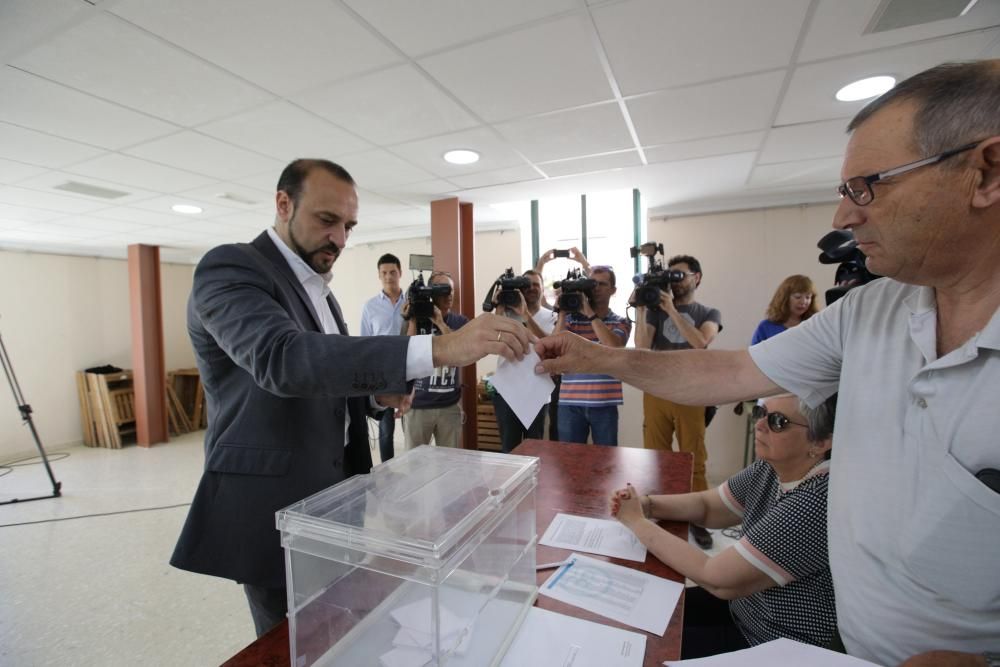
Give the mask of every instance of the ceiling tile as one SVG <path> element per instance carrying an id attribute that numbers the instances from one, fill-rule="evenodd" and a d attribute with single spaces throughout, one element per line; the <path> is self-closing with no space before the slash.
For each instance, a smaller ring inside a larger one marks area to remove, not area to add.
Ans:
<path id="1" fill-rule="evenodd" d="M 106 202 L 101 203 L 86 199 L 70 197 L 12 186 L 0 187 L 0 203 L 28 208 L 34 208 L 69 213 L 83 213 L 95 210 L 107 206 Z"/>
<path id="2" fill-rule="evenodd" d="M 758 159 L 758 164 L 765 164 L 835 156 L 839 157 L 843 155 L 848 139 L 846 131 L 847 122 L 842 119 L 771 128 Z"/>
<path id="3" fill-rule="evenodd" d="M 886 50 L 876 53 L 848 57 L 797 67 L 794 71 L 775 122 L 777 126 L 836 118 L 849 118 L 859 111 L 869 100 L 854 102 L 840 102 L 833 96 L 841 87 L 856 80 L 869 76 L 888 74 L 900 80 L 923 70 L 945 62 L 972 59 L 1000 33 L 996 31 L 975 33 Z"/>
<path id="4" fill-rule="evenodd" d="M 21 221 L 25 224 L 31 222 L 50 221 L 66 214 L 57 211 L 38 209 L 28 207 L 5 204 L 0 201 L 0 219 L 11 221 Z"/>
<path id="5" fill-rule="evenodd" d="M 98 148 L 59 138 L 6 123 L 0 122 L 0 157 L 30 164 L 48 167 L 61 167 L 102 154 L 104 151 Z"/>
<path id="6" fill-rule="evenodd" d="M 757 131 L 669 144 L 644 148 L 644 152 L 649 163 L 685 160 L 757 150 L 765 136 L 765 132 Z"/>
<path id="7" fill-rule="evenodd" d="M 105 233 L 122 233 L 144 228 L 147 226 L 140 223 L 96 217 L 92 215 L 75 215 L 63 217 L 53 221 L 57 224 L 75 229 L 88 231 L 92 234 Z"/>
<path id="8" fill-rule="evenodd" d="M 550 177 L 559 177 L 574 174 L 578 174 L 637 166 L 642 164 L 637 151 L 632 150 L 623 152 L 605 155 L 598 155 L 537 165 Z"/>
<path id="9" fill-rule="evenodd" d="M 612 99 L 612 91 L 597 55 L 590 29 L 583 18 L 574 15 L 482 41 L 422 59 L 419 64 L 481 117 L 487 121 L 498 121 Z"/>
<path id="10" fill-rule="evenodd" d="M 400 56 L 335 2 L 327 0 L 296 0 L 291 3 L 277 3 L 272 0 L 176 0 L 169 2 L 149 2 L 145 0 L 127 0 L 111 6 L 110 11 L 223 68 L 278 94 L 284 95 L 326 81 L 398 62 Z"/>
<path id="11" fill-rule="evenodd" d="M 400 2 L 396 0 L 344 0 L 347 4 L 376 29 L 391 40 L 403 51 L 412 56 L 452 46 L 465 41 L 477 41 L 484 37 L 507 30 L 518 25 L 579 8 L 578 0 L 506 0 L 500 3 L 493 0 L 422 0 L 418 2 Z"/>
<path id="12" fill-rule="evenodd" d="M 535 169 L 527 165 L 518 166 L 472 174 L 452 176 L 452 180 L 462 188 L 475 188 L 541 179 L 542 175 Z"/>
<path id="13" fill-rule="evenodd" d="M 980 0 L 965 16 L 876 33 L 864 34 L 864 30 L 872 18 L 881 0 L 821 0 L 816 10 L 799 54 L 799 62 L 838 57 L 848 54 L 894 46 L 906 43 L 1000 25 L 1000 3 L 988 0 Z M 912 3 L 916 6 L 922 3 Z"/>
<path id="14" fill-rule="evenodd" d="M 10 67 L 3 67 L 0 71 L 0 120 L 78 141 L 112 149 L 116 149 L 176 131 L 176 126 L 71 89 Z"/>
<path id="15" fill-rule="evenodd" d="M 162 208 L 157 211 L 140 209 L 133 207 L 115 207 L 92 212 L 89 217 L 120 221 L 145 226 L 168 227 L 190 219 L 190 216 L 174 213 L 168 209 L 164 212 Z M 247 215 L 245 212 L 238 215 Z"/>
<path id="16" fill-rule="evenodd" d="M 0 63 L 6 62 L 19 53 L 35 46 L 53 34 L 89 16 L 94 10 L 89 6 L 76 0 L 3 0 L 0 9 L 3 38 L 0 42 Z"/>
<path id="17" fill-rule="evenodd" d="M 205 219 L 232 214 L 234 209 L 214 202 L 194 199 L 190 197 L 181 197 L 177 195 L 168 195 L 134 203 L 132 207 L 172 216 L 176 223 L 199 219 Z M 195 215 L 176 213 L 170 208 L 177 203 L 191 204 L 201 207 L 203 211 Z"/>
<path id="18" fill-rule="evenodd" d="M 533 163 L 628 149 L 634 146 L 619 105 L 615 102 L 602 104 L 512 121 L 496 126 L 515 149 L 520 151 Z"/>
<path id="19" fill-rule="evenodd" d="M 650 145 L 669 143 L 718 135 L 764 129 L 768 126 L 784 76 L 783 72 L 772 72 L 708 84 L 677 89 L 629 99 L 627 104 L 641 144 Z"/>
<path id="20" fill-rule="evenodd" d="M 205 176 L 157 164 L 144 160 L 119 154 L 106 154 L 104 156 L 68 167 L 66 171 L 161 192 L 176 192 L 210 184 L 216 180 Z"/>
<path id="21" fill-rule="evenodd" d="M 399 210 L 408 207 L 408 204 L 375 193 L 358 187 L 359 217 L 366 218 L 371 216 Z"/>
<path id="22" fill-rule="evenodd" d="M 636 0 L 593 8 L 592 13 L 615 76 L 623 94 L 628 95 L 741 74 L 789 66 L 809 3 L 799 0 L 772 0 L 762 3 L 725 0 L 701 0 L 697 2 L 665 2 L 661 0 Z"/>
<path id="23" fill-rule="evenodd" d="M 159 196 L 159 192 L 153 192 L 102 180 L 61 171 L 49 171 L 44 174 L 20 181 L 17 186 L 61 196 L 72 197 L 98 204 L 102 207 L 118 205 L 125 205 L 141 200 Z M 73 183 L 92 186 L 99 188 L 116 191 L 125 194 L 112 198 L 102 197 L 76 192 L 58 189 L 57 186 Z"/>
<path id="24" fill-rule="evenodd" d="M 404 184 L 425 181 L 432 179 L 433 175 L 382 149 L 354 154 L 345 159 L 342 166 L 347 169 L 359 186 L 372 190 L 378 190 Z"/>
<path id="25" fill-rule="evenodd" d="M 426 203 L 458 189 L 455 183 L 441 178 L 427 181 L 388 187 L 380 189 L 383 193 L 398 200 L 420 203 Z"/>
<path id="26" fill-rule="evenodd" d="M 759 165 L 753 168 L 748 183 L 751 187 L 801 185 L 829 185 L 832 192 L 840 181 L 841 158 L 838 157 L 767 165 Z"/>
<path id="27" fill-rule="evenodd" d="M 44 172 L 44 168 L 4 159 L 0 159 L 0 183 L 9 184 L 14 183 L 20 180 L 34 176 Z"/>
<path id="28" fill-rule="evenodd" d="M 286 163 L 300 157 L 322 157 L 336 161 L 340 155 L 372 148 L 369 143 L 296 106 L 285 101 L 279 101 L 198 127 L 198 131 L 225 141 L 274 157 Z"/>
<path id="29" fill-rule="evenodd" d="M 226 180 L 238 178 L 269 169 L 279 173 L 284 168 L 285 164 L 277 160 L 254 153 L 192 131 L 185 131 L 173 135 L 135 146 L 124 151 L 125 153 L 152 161 L 181 169 L 188 168 L 209 176 Z"/>
<path id="30" fill-rule="evenodd" d="M 317 114 L 379 145 L 387 145 L 424 137 L 452 132 L 476 125 L 478 121 L 410 64 L 326 85 L 294 96 L 293 100 Z"/>
<path id="31" fill-rule="evenodd" d="M 244 212 L 213 218 L 213 221 L 225 224 L 239 230 L 243 237 L 250 239 L 266 229 L 273 226 L 275 218 L 274 213 L 268 214 L 256 212 Z"/>
<path id="32" fill-rule="evenodd" d="M 216 202 L 221 205 L 239 210 L 260 210 L 273 211 L 275 198 L 274 192 L 268 192 L 235 183 L 220 182 L 211 185 L 175 193 L 179 200 L 188 197 L 194 199 L 211 202 Z M 273 180 L 277 181 L 277 175 Z"/>
<path id="33" fill-rule="evenodd" d="M 392 152 L 440 177 L 449 178 L 456 175 L 474 173 L 524 164 L 524 160 L 491 130 L 481 127 L 447 135 L 400 144 L 389 148 Z M 444 153 L 453 149 L 470 149 L 479 153 L 480 159 L 476 163 L 467 165 L 457 165 L 446 162 L 443 157 Z"/>
<path id="34" fill-rule="evenodd" d="M 110 15 L 98 14 L 92 18 L 57 35 L 10 63 L 19 68 L 65 85 L 181 125 L 193 125 L 262 103 L 272 97 L 265 92 Z"/>
<path id="35" fill-rule="evenodd" d="M 49 222 L 37 222 L 20 229 L 28 233 L 43 236 L 48 240 L 54 242 L 69 239 L 79 239 L 92 238 L 103 235 L 103 232 L 85 229 L 69 225 L 60 224 Z"/>

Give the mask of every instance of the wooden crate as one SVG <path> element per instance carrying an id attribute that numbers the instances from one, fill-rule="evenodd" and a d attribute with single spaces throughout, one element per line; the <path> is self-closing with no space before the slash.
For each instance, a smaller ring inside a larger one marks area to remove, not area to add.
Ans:
<path id="1" fill-rule="evenodd" d="M 207 425 L 207 418 L 205 409 L 204 392 L 197 367 L 170 371 L 167 375 L 167 385 L 173 389 L 180 406 L 187 416 L 190 430 L 204 429 Z"/>
<path id="2" fill-rule="evenodd" d="M 490 451 L 501 451 L 501 442 L 495 416 L 494 408 L 491 402 L 483 403 L 479 402 L 477 407 L 478 449 Z"/>
<path id="3" fill-rule="evenodd" d="M 85 444 L 89 446 L 112 448 L 121 448 L 125 438 L 135 435 L 134 390 L 132 372 L 126 370 L 113 374 L 77 373 L 78 391 L 80 395 L 81 419 Z"/>

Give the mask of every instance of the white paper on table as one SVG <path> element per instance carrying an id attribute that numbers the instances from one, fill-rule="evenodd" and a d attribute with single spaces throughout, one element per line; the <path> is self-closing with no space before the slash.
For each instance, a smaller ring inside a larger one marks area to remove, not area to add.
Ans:
<path id="1" fill-rule="evenodd" d="M 548 404 L 555 385 L 548 374 L 535 374 L 535 367 L 541 360 L 532 347 L 521 361 L 509 361 L 502 357 L 498 358 L 497 369 L 489 382 L 503 398 L 524 426 L 528 429 L 544 405 Z"/>
<path id="2" fill-rule="evenodd" d="M 499 667 L 522 667 L 526 665 L 550 665 L 558 667 L 641 667 L 645 656 L 646 637 L 641 634 L 580 619 L 533 607 L 529 612 Z"/>
<path id="3" fill-rule="evenodd" d="M 423 598 L 402 606 L 390 612 L 391 617 L 402 627 L 427 635 L 433 634 L 431 598 Z M 440 621 L 440 630 L 442 637 L 455 635 L 473 622 L 466 623 L 457 615 L 442 605 L 439 605 Z"/>
<path id="4" fill-rule="evenodd" d="M 612 619 L 659 636 L 663 636 L 684 587 L 682 583 L 674 582 L 629 568 L 601 561 L 574 552 L 567 563 L 556 570 L 540 589 L 539 593 Z"/>
<path id="5" fill-rule="evenodd" d="M 667 661 L 662 664 L 668 667 L 797 667 L 804 665 L 811 667 L 879 667 L 874 663 L 870 662 L 815 646 L 784 638 L 780 638 L 751 648 L 704 658 L 675 661 Z"/>
<path id="6" fill-rule="evenodd" d="M 559 513 L 552 521 L 539 542 L 540 544 L 553 547 L 598 554 L 641 562 L 645 562 L 647 550 L 632 531 L 616 520 L 610 520 Z"/>

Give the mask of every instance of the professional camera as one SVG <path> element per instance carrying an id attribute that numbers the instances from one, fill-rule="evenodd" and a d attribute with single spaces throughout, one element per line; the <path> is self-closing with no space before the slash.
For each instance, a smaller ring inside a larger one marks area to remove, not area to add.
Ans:
<path id="1" fill-rule="evenodd" d="M 596 286 L 596 281 L 582 276 L 579 268 L 568 271 L 566 279 L 554 282 L 553 287 L 560 291 L 555 310 L 559 312 L 578 313 L 583 310 L 583 299 L 593 300 L 593 291 Z"/>
<path id="2" fill-rule="evenodd" d="M 434 310 L 433 298 L 450 295 L 452 290 L 451 285 L 447 284 L 426 284 L 422 272 L 412 283 L 407 290 L 407 299 L 409 306 L 407 318 L 425 319 L 429 320 L 433 318 Z"/>
<path id="3" fill-rule="evenodd" d="M 526 289 L 531 286 L 530 280 L 524 276 L 515 276 L 512 267 L 508 267 L 494 283 L 489 290 L 483 303 L 483 311 L 492 312 L 495 306 L 494 301 L 494 294 L 498 304 L 508 308 L 516 307 L 520 302 L 522 298 L 520 290 Z"/>
<path id="4" fill-rule="evenodd" d="M 867 283 L 879 277 L 869 271 L 866 266 L 866 257 L 858 248 L 852 232 L 845 230 L 834 230 L 823 237 L 817 245 L 823 251 L 819 256 L 819 261 L 824 264 L 839 263 L 835 276 L 835 286 L 825 292 L 826 305 L 829 306 L 853 288 Z"/>
<path id="5" fill-rule="evenodd" d="M 641 255 L 646 257 L 648 261 L 648 268 L 646 273 L 634 277 L 633 281 L 636 285 L 634 306 L 658 307 L 661 297 L 662 290 L 669 290 L 671 284 L 683 281 L 685 277 L 685 272 L 676 270 L 664 269 L 663 262 L 664 249 L 662 244 L 651 242 L 630 248 L 630 257 L 635 258 Z"/>

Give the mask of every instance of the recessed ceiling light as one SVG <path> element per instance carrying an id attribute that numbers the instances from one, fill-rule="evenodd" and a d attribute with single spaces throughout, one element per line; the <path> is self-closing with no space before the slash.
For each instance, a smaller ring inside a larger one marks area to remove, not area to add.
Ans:
<path id="1" fill-rule="evenodd" d="M 175 212 L 183 214 L 188 214 L 190 215 L 202 213 L 203 209 L 199 206 L 187 204 L 175 204 L 170 208 Z"/>
<path id="2" fill-rule="evenodd" d="M 458 149 L 447 151 L 443 157 L 449 163 L 462 165 L 476 163 L 479 159 L 479 153 L 475 151 L 466 149 Z"/>
<path id="3" fill-rule="evenodd" d="M 837 100 L 846 102 L 863 100 L 876 97 L 888 91 L 895 85 L 896 79 L 890 76 L 875 76 L 856 81 L 845 86 L 838 90 L 835 96 Z"/>

